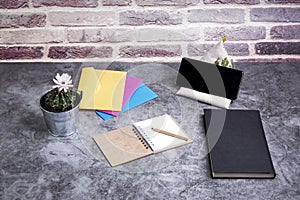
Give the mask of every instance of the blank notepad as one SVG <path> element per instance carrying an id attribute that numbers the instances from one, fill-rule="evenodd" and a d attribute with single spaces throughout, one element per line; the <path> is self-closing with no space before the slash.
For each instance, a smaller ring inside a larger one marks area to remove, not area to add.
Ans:
<path id="1" fill-rule="evenodd" d="M 167 115 L 157 117 L 139 122 L 101 134 L 95 135 L 93 138 L 96 143 L 111 166 L 115 166 L 129 162 L 149 155 L 154 154 L 187 144 L 192 143 L 192 141 L 184 132 L 171 116 Z M 151 128 L 153 125 L 156 128 L 172 132 L 178 134 L 187 138 L 188 140 L 179 139 L 159 133 L 154 132 Z"/>
<path id="2" fill-rule="evenodd" d="M 124 92 L 125 88 L 126 78 L 127 72 L 116 71 L 106 70 L 96 70 L 99 80 L 99 84 L 97 92 L 97 94 L 99 97 L 96 101 L 100 108 L 95 109 L 106 110 L 121 111 L 122 107 Z"/>
<path id="3" fill-rule="evenodd" d="M 84 109 L 91 109 L 108 110 L 121 111 L 122 107 L 125 84 L 127 72 L 116 71 L 106 70 L 96 70 L 92 67 L 82 68 L 82 71 L 79 83 L 78 90 L 83 91 L 83 98 L 79 108 Z"/>
<path id="4" fill-rule="evenodd" d="M 186 141 L 181 139 L 176 138 L 171 136 L 156 132 L 151 128 L 155 128 L 169 132 L 186 137 L 188 137 L 187 136 L 184 131 L 176 122 L 171 116 L 166 114 L 161 116 L 134 123 L 134 126 L 145 140 L 150 147 L 155 153 L 163 151 L 177 147 L 191 142 L 191 140 Z"/>
<path id="5" fill-rule="evenodd" d="M 78 91 L 79 90 L 83 92 L 82 99 L 80 105 L 80 109 L 94 109 L 95 107 L 95 103 L 96 99 L 101 98 L 97 96 L 97 89 L 99 82 L 99 80 L 94 68 L 90 67 L 87 67 L 82 69 L 81 75 L 78 87 Z"/>

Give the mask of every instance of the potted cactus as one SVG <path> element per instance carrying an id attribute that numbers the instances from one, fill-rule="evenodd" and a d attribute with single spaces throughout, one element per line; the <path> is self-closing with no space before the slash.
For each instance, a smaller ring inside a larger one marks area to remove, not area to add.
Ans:
<path id="1" fill-rule="evenodd" d="M 73 88 L 71 76 L 66 73 L 61 74 L 63 75 L 57 74 L 53 80 L 55 84 L 51 90 L 42 95 L 40 99 L 40 106 L 44 116 L 44 119 L 48 128 L 49 133 L 54 136 L 67 136 L 72 134 L 76 132 L 76 125 L 78 120 L 78 116 L 79 106 L 82 96 L 80 92 L 74 89 Z"/>

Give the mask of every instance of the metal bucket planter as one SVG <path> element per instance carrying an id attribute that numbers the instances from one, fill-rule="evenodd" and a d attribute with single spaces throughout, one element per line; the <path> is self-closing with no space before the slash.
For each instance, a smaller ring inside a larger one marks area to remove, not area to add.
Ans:
<path id="1" fill-rule="evenodd" d="M 79 107 L 82 97 L 82 93 L 76 90 L 72 91 L 76 93 L 76 99 L 74 108 L 70 110 L 62 112 L 52 112 L 45 109 L 45 100 L 46 92 L 40 99 L 40 107 L 43 113 L 45 122 L 47 126 L 49 133 L 54 136 L 58 136 L 63 137 L 71 135 L 77 132 L 76 125 L 77 127 L 78 121 L 78 117 Z"/>

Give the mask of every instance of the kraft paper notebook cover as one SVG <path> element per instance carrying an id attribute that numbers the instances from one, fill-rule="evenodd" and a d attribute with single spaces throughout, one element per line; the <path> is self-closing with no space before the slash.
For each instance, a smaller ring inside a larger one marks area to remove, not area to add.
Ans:
<path id="1" fill-rule="evenodd" d="M 204 122 L 205 126 L 209 152 L 209 159 L 211 170 L 211 174 L 213 178 L 275 178 L 275 172 L 269 151 L 268 146 L 259 112 L 258 110 L 228 110 L 206 109 L 204 111 Z M 225 125 L 218 130 L 217 126 L 224 123 Z"/>
<path id="2" fill-rule="evenodd" d="M 151 100 L 158 97 L 158 95 L 154 92 L 147 86 L 143 83 L 141 83 L 137 90 L 134 93 L 131 97 L 127 104 L 124 106 L 121 112 L 122 113 L 129 110 L 134 108 Z M 97 113 L 103 120 L 107 120 L 113 118 L 113 116 L 109 114 L 104 113 L 100 111 L 96 111 L 96 115 Z"/>
<path id="3" fill-rule="evenodd" d="M 135 123 L 103 134 L 99 134 L 93 137 L 94 140 L 110 164 L 111 166 L 115 166 L 132 161 L 146 156 L 164 151 L 184 145 L 192 142 L 192 140 L 188 137 L 184 131 L 170 115 L 163 115 Z M 158 128 L 187 138 L 188 141 L 153 131 L 152 128 Z"/>
<path id="4" fill-rule="evenodd" d="M 123 109 L 124 107 L 127 103 L 136 90 L 142 82 L 143 80 L 139 78 L 134 77 L 127 75 L 125 85 L 123 100 L 122 107 Z M 118 116 L 120 112 L 118 111 L 112 111 L 104 110 L 100 110 L 100 112 L 101 112 L 115 116 Z"/>
<path id="5" fill-rule="evenodd" d="M 92 67 L 82 68 L 82 71 L 79 83 L 78 90 L 83 91 L 83 96 L 82 100 L 80 104 L 80 109 L 87 109 L 110 110 L 119 111 L 122 109 L 122 105 L 126 78 L 127 72 L 116 71 L 106 70 L 96 70 Z"/>

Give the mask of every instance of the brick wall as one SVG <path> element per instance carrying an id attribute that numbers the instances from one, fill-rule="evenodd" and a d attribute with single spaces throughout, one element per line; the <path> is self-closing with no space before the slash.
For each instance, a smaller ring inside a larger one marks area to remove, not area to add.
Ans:
<path id="1" fill-rule="evenodd" d="M 0 0 L 0 61 L 4 62 L 43 61 L 173 61 L 179 61 L 184 56 L 199 58 L 205 51 L 219 40 L 223 35 L 227 36 L 226 48 L 234 61 L 300 61 L 300 0 L 163 0 L 29 0 Z"/>

